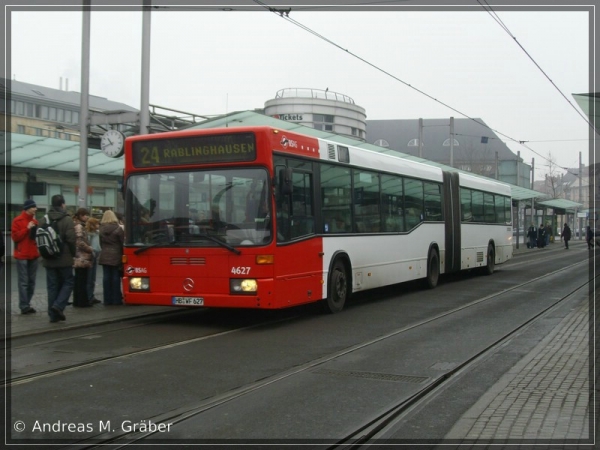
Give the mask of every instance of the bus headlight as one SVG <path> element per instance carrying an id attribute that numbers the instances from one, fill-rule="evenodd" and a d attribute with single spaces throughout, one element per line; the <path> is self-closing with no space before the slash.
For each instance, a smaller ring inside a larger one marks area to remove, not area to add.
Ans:
<path id="1" fill-rule="evenodd" d="M 230 279 L 230 290 L 231 294 L 256 294 L 258 285 L 256 279 Z"/>
<path id="2" fill-rule="evenodd" d="M 150 282 L 148 277 L 134 277 L 129 279 L 129 286 L 131 291 L 142 290 L 146 290 L 146 291 L 150 289 Z"/>

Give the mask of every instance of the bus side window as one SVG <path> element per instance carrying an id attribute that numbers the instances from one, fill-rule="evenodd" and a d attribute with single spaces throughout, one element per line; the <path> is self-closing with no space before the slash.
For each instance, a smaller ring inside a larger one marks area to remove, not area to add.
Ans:
<path id="1" fill-rule="evenodd" d="M 406 215 L 406 221 L 407 231 L 415 227 L 424 219 L 423 203 L 424 197 L 423 184 L 420 180 L 406 179 L 404 180 Z"/>
<path id="2" fill-rule="evenodd" d="M 409 230 L 415 227 L 421 221 L 419 211 L 414 208 L 407 208 L 406 213 L 406 217 L 407 229 Z"/>
<path id="3" fill-rule="evenodd" d="M 472 214 L 474 222 L 484 222 L 484 205 L 483 192 L 476 191 L 472 191 Z"/>
<path id="4" fill-rule="evenodd" d="M 297 161 L 289 160 L 288 164 L 294 165 L 294 170 L 285 166 L 284 160 L 276 161 L 276 177 L 277 189 L 275 190 L 277 238 L 278 242 L 286 242 L 315 233 L 315 223 L 312 198 L 314 189 L 312 173 L 305 167 L 298 167 Z"/>

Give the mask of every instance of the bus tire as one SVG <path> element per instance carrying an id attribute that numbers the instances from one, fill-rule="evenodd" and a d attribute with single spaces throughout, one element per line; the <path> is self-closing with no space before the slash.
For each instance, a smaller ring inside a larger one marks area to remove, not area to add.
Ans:
<path id="1" fill-rule="evenodd" d="M 329 313 L 338 313 L 343 309 L 348 295 L 348 278 L 345 265 L 338 259 L 333 265 L 329 278 L 328 287 L 328 296 L 324 303 L 325 310 Z"/>
<path id="2" fill-rule="evenodd" d="M 432 289 L 436 287 L 438 283 L 440 274 L 439 256 L 436 249 L 432 249 L 430 252 L 427 263 L 427 276 L 425 282 L 427 288 Z"/>
<path id="3" fill-rule="evenodd" d="M 495 267 L 495 255 L 494 248 L 492 244 L 488 244 L 487 255 L 487 263 L 485 267 L 483 269 L 483 273 L 486 275 L 491 275 L 494 273 Z"/>

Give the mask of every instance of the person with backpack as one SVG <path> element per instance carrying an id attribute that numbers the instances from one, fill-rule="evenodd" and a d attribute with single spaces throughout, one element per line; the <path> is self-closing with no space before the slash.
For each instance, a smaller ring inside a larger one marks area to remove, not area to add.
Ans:
<path id="1" fill-rule="evenodd" d="M 52 196 L 51 207 L 46 217 L 41 221 L 40 226 L 50 225 L 61 239 L 60 253 L 53 258 L 44 257 L 42 263 L 46 270 L 46 280 L 48 295 L 48 314 L 51 322 L 57 322 L 65 319 L 64 310 L 67 305 L 74 286 L 73 262 L 76 252 L 76 239 L 73 220 L 66 211 L 65 198 L 59 194 Z"/>
<path id="2" fill-rule="evenodd" d="M 15 262 L 18 280 L 19 308 L 22 314 L 30 314 L 37 312 L 31 305 L 31 300 L 33 296 L 35 288 L 39 254 L 36 243 L 35 238 L 38 222 L 35 217 L 37 206 L 34 200 L 27 199 L 24 204 L 22 213 L 13 220 L 11 230 L 11 238 L 14 243 L 13 255 Z"/>

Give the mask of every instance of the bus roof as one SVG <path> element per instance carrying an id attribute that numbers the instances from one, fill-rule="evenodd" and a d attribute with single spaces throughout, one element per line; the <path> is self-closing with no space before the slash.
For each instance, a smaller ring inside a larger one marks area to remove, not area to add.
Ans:
<path id="1" fill-rule="evenodd" d="M 285 129 L 267 125 L 244 125 L 213 128 L 196 128 L 146 135 L 138 135 L 127 138 L 128 144 L 139 141 L 156 140 L 178 138 L 194 135 L 205 135 L 252 132 L 261 133 L 270 139 L 280 133 L 299 140 L 319 141 L 321 160 L 329 160 L 327 146 L 342 146 L 349 148 L 350 160 L 348 165 L 397 174 L 416 177 L 441 182 L 443 178 L 442 174 L 445 166 L 431 163 L 424 161 L 415 160 L 391 153 L 383 153 L 374 149 L 360 147 L 347 143 L 340 144 L 340 141 L 321 138 Z M 512 191 L 510 185 L 485 177 L 469 174 L 462 171 L 456 170 L 459 174 L 462 186 L 482 190 L 495 192 L 510 196 Z"/>

